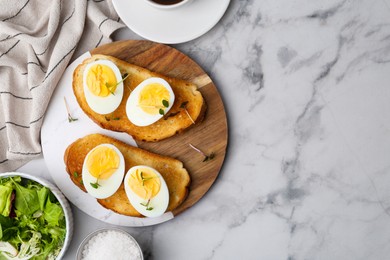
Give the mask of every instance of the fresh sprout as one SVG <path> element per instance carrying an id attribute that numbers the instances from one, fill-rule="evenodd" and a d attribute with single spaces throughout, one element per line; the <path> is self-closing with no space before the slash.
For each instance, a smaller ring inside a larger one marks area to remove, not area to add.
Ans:
<path id="1" fill-rule="evenodd" d="M 188 101 L 185 101 L 181 103 L 180 108 L 184 109 L 185 112 L 193 124 L 195 124 L 195 122 L 189 113 L 186 107 L 188 103 Z"/>
<path id="2" fill-rule="evenodd" d="M 98 178 L 97 178 L 95 183 L 92 183 L 91 181 L 90 185 L 95 189 L 96 189 L 100 188 L 98 187 L 101 186 L 98 182 Z"/>
<path id="3" fill-rule="evenodd" d="M 150 205 L 150 199 L 146 202 L 148 203 L 140 203 L 141 205 L 146 207 L 146 210 L 150 211 L 153 210 L 153 207 L 148 206 Z"/>
<path id="4" fill-rule="evenodd" d="M 147 178 L 143 177 L 143 173 L 144 174 L 141 170 L 140 176 L 142 181 L 142 186 L 144 186 L 145 181 L 147 181 L 155 178 L 157 177 L 151 177 Z"/>
<path id="5" fill-rule="evenodd" d="M 107 88 L 113 96 L 114 95 L 115 95 L 114 91 L 111 89 L 113 89 L 121 83 L 125 81 L 124 80 L 130 75 L 127 73 L 125 73 L 122 78 L 122 80 L 118 82 L 114 85 L 111 85 L 106 82 L 106 84 L 105 84 Z"/>
<path id="6" fill-rule="evenodd" d="M 67 112 L 69 124 L 70 123 L 78 120 L 77 118 L 73 118 L 70 113 L 70 110 L 66 99 L 64 96 L 64 100 Z"/>
<path id="7" fill-rule="evenodd" d="M 213 152 L 209 153 L 211 154 L 206 154 L 198 148 L 191 144 L 189 144 L 190 147 L 196 151 L 204 156 L 204 158 L 203 162 L 205 162 L 211 160 L 215 158 L 215 153 Z"/>

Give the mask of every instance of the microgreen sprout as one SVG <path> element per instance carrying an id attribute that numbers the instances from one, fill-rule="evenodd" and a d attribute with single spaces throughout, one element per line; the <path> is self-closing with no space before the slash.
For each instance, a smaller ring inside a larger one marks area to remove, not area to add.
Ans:
<path id="1" fill-rule="evenodd" d="M 147 202 L 148 203 L 141 203 L 139 204 L 146 207 L 146 210 L 150 211 L 153 210 L 153 209 L 154 208 L 149 206 L 150 202 L 150 198 Z"/>
<path id="2" fill-rule="evenodd" d="M 101 185 L 97 182 L 99 181 L 99 177 L 105 173 L 111 170 L 115 170 L 119 168 L 115 167 L 111 167 L 113 168 L 109 168 L 103 171 L 101 171 L 97 178 L 95 183 L 90 183 L 90 184 L 93 188 L 98 189 Z"/>
<path id="3" fill-rule="evenodd" d="M 162 105 L 166 108 L 170 107 L 169 106 L 169 102 L 167 100 L 163 99 L 162 101 Z M 159 114 L 162 115 L 166 114 L 165 113 L 164 109 L 162 108 L 159 109 Z"/>
<path id="4" fill-rule="evenodd" d="M 130 75 L 127 73 L 125 73 L 122 78 L 123 79 L 115 84 L 116 85 L 111 85 L 107 82 L 106 81 L 105 85 L 112 95 L 115 95 L 114 91 L 112 90 L 121 83 L 125 81 L 124 80 Z"/>
<path id="5" fill-rule="evenodd" d="M 115 91 L 111 90 L 116 86 L 111 86 L 107 83 L 106 82 L 106 86 L 110 93 L 115 96 Z"/>
<path id="6" fill-rule="evenodd" d="M 69 115 L 68 114 L 68 119 L 69 123 L 79 120 L 76 118 L 74 118 Z"/>
<path id="7" fill-rule="evenodd" d="M 98 182 L 98 178 L 97 178 L 95 183 L 92 183 L 91 181 L 90 185 L 95 189 L 98 189 L 99 186 L 101 186 Z"/>
<path id="8" fill-rule="evenodd" d="M 141 171 L 140 175 L 142 182 L 142 186 L 144 186 L 145 181 L 147 181 L 155 178 L 157 177 L 152 177 L 146 178 L 142 175 L 145 174 Z"/>
<path id="9" fill-rule="evenodd" d="M 196 151 L 204 156 L 204 158 L 203 162 L 205 162 L 211 160 L 215 158 L 215 153 L 213 152 L 209 153 L 211 154 L 206 154 L 202 151 L 193 145 L 191 144 L 189 144 L 190 147 Z"/>
<path id="10" fill-rule="evenodd" d="M 180 108 L 184 109 L 185 112 L 193 124 L 195 124 L 195 122 L 189 113 L 186 107 L 188 103 L 188 101 L 185 101 L 181 103 Z"/>
<path id="11" fill-rule="evenodd" d="M 139 107 L 152 108 L 154 108 L 159 109 L 159 113 L 160 115 L 164 115 L 165 113 L 164 108 L 168 108 L 169 106 L 169 102 L 167 100 L 163 99 L 162 102 L 162 106 L 160 105 L 146 105 L 138 104 Z"/>
<path id="12" fill-rule="evenodd" d="M 64 96 L 64 100 L 67 112 L 68 117 L 68 121 L 69 123 L 79 120 L 76 118 L 74 118 L 71 116 L 69 107 L 65 97 Z"/>
<path id="13" fill-rule="evenodd" d="M 207 154 L 203 161 L 204 162 L 211 160 L 215 158 L 215 153 L 214 152 L 210 153 L 208 156 Z"/>

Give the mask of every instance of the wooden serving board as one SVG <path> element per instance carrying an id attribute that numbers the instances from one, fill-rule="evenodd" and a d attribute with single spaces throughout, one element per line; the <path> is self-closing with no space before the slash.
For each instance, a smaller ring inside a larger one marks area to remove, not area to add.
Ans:
<path id="1" fill-rule="evenodd" d="M 191 182 L 187 199 L 176 209 L 172 212 L 176 216 L 193 205 L 204 196 L 218 176 L 224 160 L 226 152 L 228 137 L 228 129 L 225 111 L 223 103 L 216 87 L 210 78 L 197 63 L 184 54 L 177 50 L 168 46 L 148 41 L 132 40 L 126 40 L 112 43 L 96 48 L 89 53 L 94 54 L 101 54 L 110 55 L 133 64 L 146 68 L 150 70 L 170 77 L 179 78 L 193 83 L 197 85 L 207 104 L 207 110 L 204 120 L 182 133 L 161 141 L 155 143 L 143 142 L 137 142 L 138 146 L 149 151 L 176 158 L 183 162 L 191 177 Z M 215 158 L 209 161 L 203 162 L 204 157 L 189 146 L 190 143 L 207 154 L 215 153 Z"/>

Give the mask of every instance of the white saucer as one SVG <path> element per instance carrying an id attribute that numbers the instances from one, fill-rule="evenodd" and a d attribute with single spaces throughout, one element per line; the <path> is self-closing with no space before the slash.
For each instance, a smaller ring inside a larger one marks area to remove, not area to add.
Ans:
<path id="1" fill-rule="evenodd" d="M 122 20 L 132 31 L 145 38 L 152 41 L 168 44 L 174 44 L 186 42 L 194 39 L 208 32 L 221 18 L 225 12 L 229 4 L 230 0 L 194 0 L 189 3 L 171 10 L 164 10 L 153 7 L 144 1 L 138 0 L 133 1 L 125 0 L 112 0 L 115 9 Z"/>

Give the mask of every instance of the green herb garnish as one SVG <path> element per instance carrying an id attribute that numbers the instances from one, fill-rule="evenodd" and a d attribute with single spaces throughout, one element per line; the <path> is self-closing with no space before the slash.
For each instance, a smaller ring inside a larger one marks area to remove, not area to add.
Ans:
<path id="1" fill-rule="evenodd" d="M 73 172 L 73 176 L 76 178 L 80 177 L 79 176 L 77 172 L 75 172 L 77 171 Z"/>
<path id="2" fill-rule="evenodd" d="M 122 80 L 118 82 L 114 85 L 110 85 L 107 81 L 105 84 L 105 85 L 112 95 L 116 95 L 115 94 L 113 90 L 115 88 L 121 83 L 125 81 L 124 80 L 130 75 L 127 73 L 125 73 L 122 78 Z"/>
<path id="3" fill-rule="evenodd" d="M 215 154 L 216 153 L 212 152 L 209 154 L 207 154 L 202 151 L 198 148 L 191 144 L 189 144 L 190 147 L 196 151 L 204 156 L 203 162 L 205 162 L 211 160 L 215 158 Z"/>
<path id="4" fill-rule="evenodd" d="M 169 106 L 169 102 L 167 100 L 163 99 L 162 102 L 163 106 L 166 108 L 170 107 Z M 165 113 L 164 109 L 162 108 L 159 109 L 159 114 L 162 115 L 166 114 Z"/>
<path id="5" fill-rule="evenodd" d="M 166 114 L 165 113 L 163 109 L 161 107 L 159 110 L 159 114 L 162 115 Z"/>
<path id="6" fill-rule="evenodd" d="M 188 103 L 188 101 L 185 101 L 181 103 L 180 107 L 182 110 L 183 108 L 186 114 L 194 125 L 195 123 L 195 122 L 189 113 L 186 107 Z"/>
<path id="7" fill-rule="evenodd" d="M 202 161 L 205 162 L 209 160 L 211 160 L 215 158 L 215 153 L 212 152 L 211 154 L 205 156 L 204 160 Z"/>
<path id="8" fill-rule="evenodd" d="M 68 118 L 68 122 L 71 123 L 78 120 L 77 118 L 74 118 L 71 116 L 69 107 L 65 97 L 64 96 L 64 100 L 67 112 Z"/>
<path id="9" fill-rule="evenodd" d="M 71 117 L 68 113 L 68 121 L 69 123 L 79 120 L 76 118 Z"/>
<path id="10" fill-rule="evenodd" d="M 97 178 L 95 183 L 90 183 L 90 184 L 94 189 L 98 189 L 101 185 L 98 183 L 98 179 Z"/>
<path id="11" fill-rule="evenodd" d="M 153 177 L 145 178 L 143 176 L 144 173 L 141 171 L 140 175 L 142 182 L 142 186 L 144 186 L 145 181 L 147 181 L 155 178 L 157 177 Z"/>
<path id="12" fill-rule="evenodd" d="M 150 202 L 150 198 L 147 202 L 148 203 L 141 203 L 139 204 L 146 207 L 146 210 L 150 211 L 153 210 L 153 209 L 154 208 L 149 206 Z"/>

